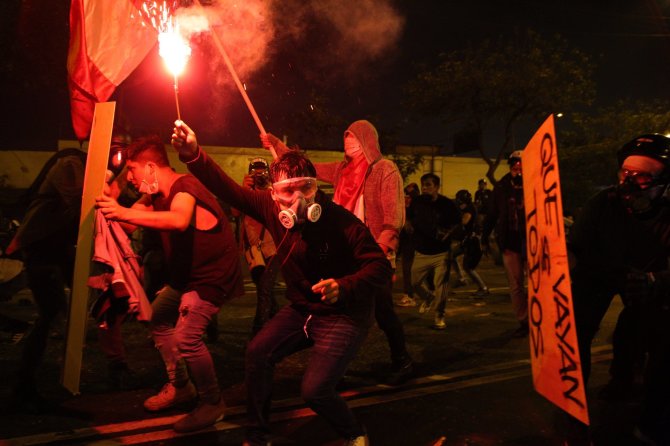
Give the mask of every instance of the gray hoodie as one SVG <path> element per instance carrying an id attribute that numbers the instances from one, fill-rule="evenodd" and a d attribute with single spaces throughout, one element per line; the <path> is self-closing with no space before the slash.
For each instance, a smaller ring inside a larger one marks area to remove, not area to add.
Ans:
<path id="1" fill-rule="evenodd" d="M 369 228 L 373 236 L 379 245 L 384 245 L 393 252 L 397 251 L 400 231 L 404 224 L 405 218 L 403 183 L 402 178 L 395 163 L 383 158 L 380 150 L 377 131 L 369 121 L 359 120 L 351 124 L 347 130 L 356 136 L 360 142 L 369 165 L 366 173 L 363 191 L 364 213 L 364 222 Z M 342 162 L 315 163 L 318 179 L 332 184 L 336 190 L 340 182 L 345 180 L 341 175 L 343 169 L 349 161 L 346 157 Z"/>

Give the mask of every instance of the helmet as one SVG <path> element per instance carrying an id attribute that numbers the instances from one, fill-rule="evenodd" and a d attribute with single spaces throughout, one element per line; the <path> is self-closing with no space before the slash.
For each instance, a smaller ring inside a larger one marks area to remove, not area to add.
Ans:
<path id="1" fill-rule="evenodd" d="M 471 194 L 468 190 L 462 189 L 457 192 L 455 197 L 457 202 L 460 204 L 467 204 L 471 203 L 472 199 L 472 195 Z"/>
<path id="2" fill-rule="evenodd" d="M 645 134 L 637 137 L 624 145 L 616 154 L 620 168 L 629 156 L 637 155 L 650 158 L 662 163 L 663 171 L 655 178 L 646 178 L 640 173 L 630 174 L 622 169 L 620 173 L 620 180 L 617 188 L 619 196 L 626 208 L 632 213 L 645 218 L 649 215 L 654 215 L 661 205 L 668 206 L 668 186 L 670 182 L 670 138 L 659 134 Z"/>
<path id="3" fill-rule="evenodd" d="M 626 158 L 632 155 L 637 155 L 646 156 L 660 161 L 665 167 L 663 176 L 667 176 L 670 172 L 670 138 L 660 134 L 645 134 L 637 137 L 631 141 L 623 145 L 621 149 L 617 152 L 618 165 L 621 166 Z"/>
<path id="4" fill-rule="evenodd" d="M 511 153 L 508 158 L 508 165 L 512 166 L 513 165 L 521 161 L 522 151 L 520 150 L 516 150 Z"/>

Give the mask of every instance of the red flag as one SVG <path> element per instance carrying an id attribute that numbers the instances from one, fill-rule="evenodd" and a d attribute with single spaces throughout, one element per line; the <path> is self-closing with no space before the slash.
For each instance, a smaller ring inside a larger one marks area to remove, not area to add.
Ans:
<path id="1" fill-rule="evenodd" d="M 79 141 L 88 138 L 91 128 L 95 103 L 107 101 L 116 88 L 137 67 L 157 41 L 157 31 L 151 27 L 143 24 L 137 9 L 142 5 L 142 0 L 72 0 L 70 11 L 70 38 L 67 65 L 71 105 L 72 125 Z"/>

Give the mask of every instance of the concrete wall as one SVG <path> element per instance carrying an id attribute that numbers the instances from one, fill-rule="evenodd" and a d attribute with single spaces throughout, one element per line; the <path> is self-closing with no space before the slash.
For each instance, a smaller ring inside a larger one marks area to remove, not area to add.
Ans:
<path id="1" fill-rule="evenodd" d="M 464 158 L 448 156 L 425 156 L 421 171 L 411 175 L 405 183 L 415 182 L 420 185 L 420 178 L 422 174 L 432 171 L 441 178 L 441 193 L 452 198 L 458 190 L 465 188 L 474 193 L 477 187 L 477 180 L 484 177 L 487 167 L 483 160 L 476 158 Z M 26 189 L 31 183 L 49 157 L 53 155 L 54 151 L 0 151 L 0 176 L 6 176 L 6 183 L 10 188 Z M 203 147 L 220 166 L 236 180 L 241 181 L 247 170 L 249 161 L 254 158 L 260 156 L 271 162 L 271 156 L 267 150 L 259 148 L 248 148 L 212 146 Z M 307 151 L 308 155 L 313 162 L 328 162 L 342 160 L 343 154 L 339 151 Z M 187 168 L 179 161 L 175 151 L 168 147 L 168 153 L 172 166 L 179 172 L 185 172 Z M 67 141 L 59 141 L 59 148 L 78 147 L 77 142 Z M 324 185 L 325 192 L 333 192 L 328 187 Z"/>

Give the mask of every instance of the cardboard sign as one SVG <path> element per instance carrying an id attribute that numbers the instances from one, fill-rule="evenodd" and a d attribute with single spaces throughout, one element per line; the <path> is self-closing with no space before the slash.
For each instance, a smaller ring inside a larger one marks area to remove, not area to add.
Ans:
<path id="1" fill-rule="evenodd" d="M 96 103 L 85 172 L 79 229 L 77 241 L 72 292 L 68 317 L 65 352 L 62 379 L 63 386 L 73 394 L 79 394 L 80 375 L 88 309 L 89 292 L 88 281 L 93 243 L 93 239 L 95 208 L 95 197 L 102 194 L 105 180 L 114 120 L 115 102 Z"/>
<path id="2" fill-rule="evenodd" d="M 528 300 L 530 331 L 529 337 L 534 386 L 537 392 L 585 424 L 589 424 L 589 420 L 574 318 L 564 224 L 553 116 L 549 116 L 528 144 L 522 155 L 523 182 L 527 240 L 528 276 Z"/>

